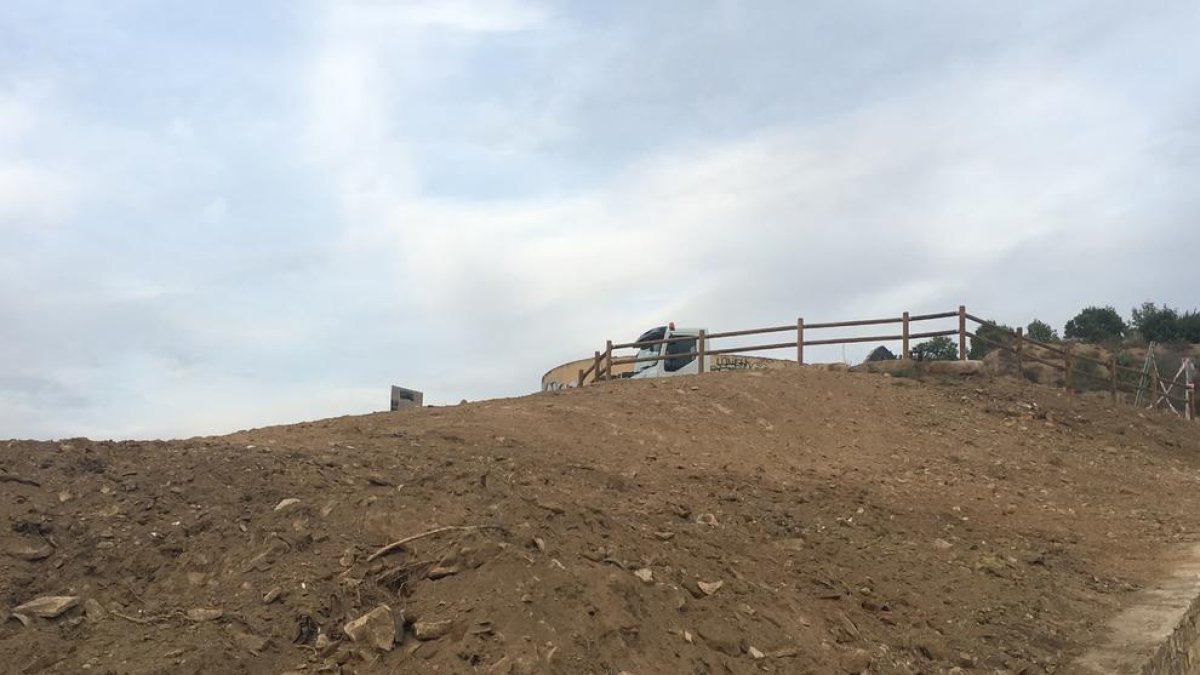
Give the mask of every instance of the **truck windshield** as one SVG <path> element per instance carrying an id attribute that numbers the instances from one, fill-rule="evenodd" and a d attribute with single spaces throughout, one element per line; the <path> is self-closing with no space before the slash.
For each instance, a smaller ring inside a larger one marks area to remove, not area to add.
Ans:
<path id="1" fill-rule="evenodd" d="M 636 342 L 654 341 L 663 339 L 666 333 L 666 326 L 651 329 L 639 336 Z M 635 357 L 639 359 L 649 357 L 659 356 L 663 347 L 663 343 L 640 348 Z M 633 369 L 635 374 L 656 366 L 658 362 L 652 361 L 633 363 Z"/>

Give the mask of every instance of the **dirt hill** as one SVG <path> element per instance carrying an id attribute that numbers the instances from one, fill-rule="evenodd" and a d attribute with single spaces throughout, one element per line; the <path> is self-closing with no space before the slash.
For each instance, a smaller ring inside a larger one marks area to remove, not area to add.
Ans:
<path id="1" fill-rule="evenodd" d="M 1159 576 L 1176 546 L 1194 540 L 1200 515 L 1196 486 L 1199 426 L 1013 381 L 931 382 L 797 368 L 765 373 L 718 373 L 666 381 L 627 381 L 521 398 L 344 418 L 171 442 L 0 442 L 0 613 L 0 671 L 24 673 L 552 673 L 577 674 L 916 672 L 1061 672 L 1086 648 L 1104 638 L 1104 624 L 1136 590 Z M 75 598 L 41 608 L 50 619 L 16 607 L 43 595 Z M 407 538 L 409 543 L 380 555 L 381 546 Z M 358 627 L 345 625 L 381 606 Z"/>

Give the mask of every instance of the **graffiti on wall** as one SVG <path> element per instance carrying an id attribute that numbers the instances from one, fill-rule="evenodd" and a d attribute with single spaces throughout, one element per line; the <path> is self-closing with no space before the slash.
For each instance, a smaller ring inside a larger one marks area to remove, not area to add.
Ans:
<path id="1" fill-rule="evenodd" d="M 752 370 L 767 370 L 778 366 L 779 361 L 734 355 L 720 355 L 710 357 L 706 364 L 705 372 L 743 371 Z M 577 384 L 574 378 L 564 381 L 554 379 L 548 375 L 542 384 L 542 392 L 549 392 L 577 388 Z M 617 373 L 617 377 L 626 378 L 631 377 L 631 372 Z"/>
<path id="2" fill-rule="evenodd" d="M 713 358 L 707 369 L 709 372 L 717 372 L 743 370 L 765 370 L 769 368 L 768 362 L 739 356 L 721 355 Z"/>

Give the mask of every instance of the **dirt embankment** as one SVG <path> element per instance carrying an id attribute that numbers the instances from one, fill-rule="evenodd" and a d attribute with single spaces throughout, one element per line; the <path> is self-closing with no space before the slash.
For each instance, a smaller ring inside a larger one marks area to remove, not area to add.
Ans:
<path id="1" fill-rule="evenodd" d="M 656 673 L 1060 672 L 1089 645 L 1132 592 L 1159 575 L 1161 552 L 1194 538 L 1200 520 L 1198 427 L 1166 416 L 1146 415 L 1014 381 L 926 383 L 870 375 L 790 369 L 771 373 L 722 373 L 663 381 L 619 382 L 522 398 L 345 418 L 172 442 L 0 442 L 0 647 L 2 672 L 107 673 Z M 21 610 L 17 606 L 45 595 L 76 598 L 60 607 Z M 393 552 L 373 555 L 386 543 L 413 538 Z M 359 626 L 346 624 L 382 606 Z"/>

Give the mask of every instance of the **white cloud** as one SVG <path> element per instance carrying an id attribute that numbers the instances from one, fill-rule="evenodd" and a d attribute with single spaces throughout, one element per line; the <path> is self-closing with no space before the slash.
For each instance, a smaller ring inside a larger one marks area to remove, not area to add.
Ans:
<path id="1" fill-rule="evenodd" d="M 37 229 L 63 222 L 73 214 L 77 193 L 74 179 L 63 172 L 20 162 L 6 162 L 0 157 L 0 227 Z"/>
<path id="2" fill-rule="evenodd" d="M 327 12 L 322 19 L 336 31 L 356 31 L 378 36 L 386 35 L 398 30 L 423 30 L 438 29 L 467 33 L 511 32 L 532 29 L 544 24 L 549 19 L 549 12 L 540 5 L 523 0 L 414 0 L 399 3 L 382 0 L 350 0 L 326 5 Z"/>
<path id="3" fill-rule="evenodd" d="M 1079 82 L 1047 79 L 1026 71 L 986 73 L 994 81 L 943 83 L 827 123 L 758 131 L 733 141 L 694 146 L 643 158 L 602 184 L 574 195 L 470 203 L 428 198 L 412 187 L 374 195 L 376 210 L 348 212 L 357 223 L 349 240 L 372 249 L 387 242 L 408 287 L 421 287 L 426 309 L 471 304 L 479 283 L 505 285 L 519 306 L 545 306 L 587 295 L 603 298 L 599 308 L 617 322 L 629 294 L 679 274 L 700 275 L 705 262 L 736 256 L 709 272 L 773 261 L 781 250 L 788 259 L 850 254 L 859 232 L 888 233 L 886 239 L 917 246 L 950 269 L 998 259 L 1026 240 L 1096 222 L 1087 198 L 1115 188 L 1142 169 L 1144 138 L 1129 132 L 1137 118 Z M 352 167 L 408 164 L 407 156 L 389 153 L 404 141 L 360 154 Z M 686 304 L 701 287 L 689 284 L 677 286 L 672 304 Z M 1089 110 L 1094 126 L 1078 131 L 1069 128 L 1079 109 Z M 915 278 L 937 272 L 912 270 Z M 864 256 L 884 253 L 859 249 Z"/>
<path id="4" fill-rule="evenodd" d="M 49 87 L 26 82 L 19 82 L 8 91 L 0 90 L 0 228 L 16 228 L 35 231 L 67 220 L 74 212 L 79 195 L 78 179 L 70 169 L 43 158 L 31 158 L 28 152 L 40 135 L 50 131 L 41 119 L 52 106 Z"/>
<path id="5" fill-rule="evenodd" d="M 364 255 L 389 269 L 395 288 L 412 290 L 412 309 L 423 315 L 431 338 L 458 344 L 452 328 L 466 316 L 507 335 L 554 334 L 551 350 L 525 350 L 517 337 L 508 343 L 523 370 L 550 367 L 554 358 L 581 354 L 607 335 L 631 335 L 669 315 L 723 328 L 786 321 L 800 313 L 819 319 L 951 309 L 976 291 L 962 282 L 978 270 L 1005 260 L 1027 243 L 1115 225 L 1097 195 L 1114 193 L 1147 169 L 1148 133 L 1137 111 L 1070 71 L 1047 72 L 1017 59 L 956 72 L 894 97 L 865 103 L 847 115 L 746 130 L 735 137 L 671 146 L 644 153 L 590 187 L 570 192 L 511 199 L 457 200 L 426 194 L 420 189 L 420 168 L 407 149 L 414 140 L 386 121 L 403 113 L 405 95 L 357 66 L 350 106 L 367 121 L 319 127 L 317 134 L 339 128 L 355 150 L 330 167 L 332 184 L 339 186 L 348 224 L 340 254 L 350 261 Z M 514 371 L 482 372 L 483 355 L 460 359 L 452 366 L 476 376 L 476 391 L 501 391 Z M 382 60 L 382 55 L 362 54 L 365 64 Z M 363 175 L 378 178 L 364 190 Z M 733 295 L 755 302 L 729 302 Z"/>

